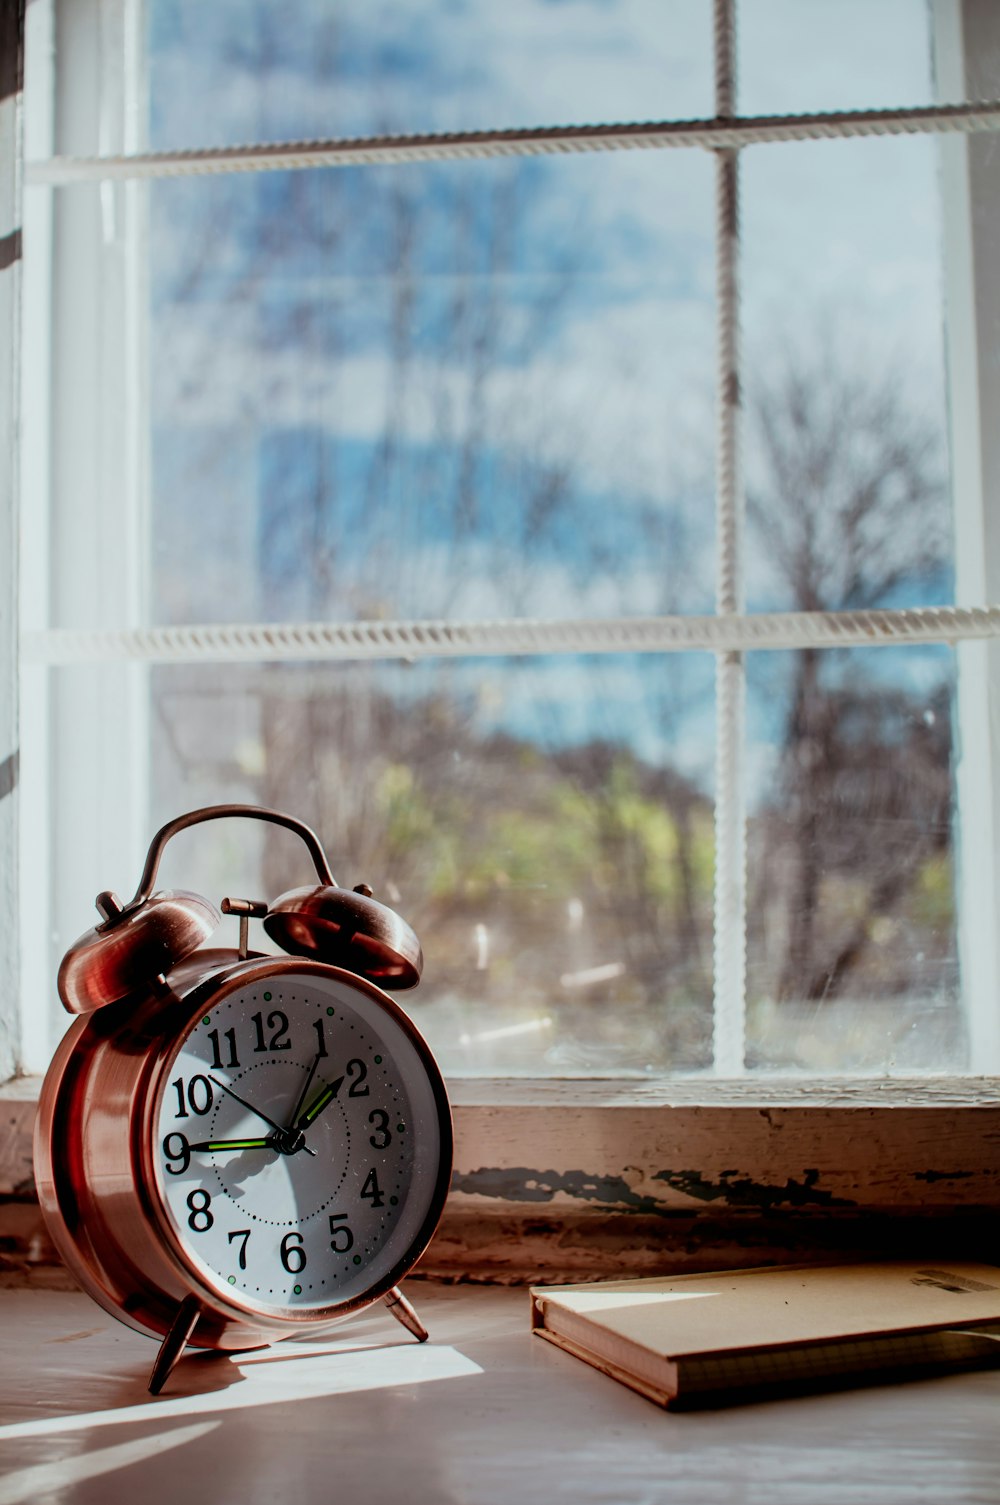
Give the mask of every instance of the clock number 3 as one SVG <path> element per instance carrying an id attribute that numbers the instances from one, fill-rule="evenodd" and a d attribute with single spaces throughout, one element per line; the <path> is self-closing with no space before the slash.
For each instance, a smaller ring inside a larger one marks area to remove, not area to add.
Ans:
<path id="1" fill-rule="evenodd" d="M 389 1116 L 385 1110 L 375 1109 L 367 1115 L 369 1123 L 374 1126 L 375 1131 L 369 1138 L 369 1142 L 372 1147 L 381 1150 L 387 1148 L 391 1141 L 391 1135 L 388 1128 Z"/>

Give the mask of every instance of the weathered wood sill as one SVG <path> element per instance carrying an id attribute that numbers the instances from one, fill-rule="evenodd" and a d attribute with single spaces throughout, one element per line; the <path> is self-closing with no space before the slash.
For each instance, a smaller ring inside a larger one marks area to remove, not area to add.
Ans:
<path id="1" fill-rule="evenodd" d="M 461 1081 L 450 1084 L 457 1137 L 452 1193 L 437 1235 L 419 1271 L 443 1279 L 509 1282 L 595 1278 L 605 1275 L 898 1254 L 994 1258 L 1000 1226 L 1000 1080 L 982 1078 L 868 1081 Z M 31 1133 L 37 1084 L 26 1080 L 0 1088 L 0 1283 L 67 1284 L 42 1227 L 31 1174 Z"/>

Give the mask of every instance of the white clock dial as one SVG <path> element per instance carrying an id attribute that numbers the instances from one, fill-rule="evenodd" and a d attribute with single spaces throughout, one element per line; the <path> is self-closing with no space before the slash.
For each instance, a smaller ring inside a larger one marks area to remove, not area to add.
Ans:
<path id="1" fill-rule="evenodd" d="M 191 1027 L 163 1076 L 153 1150 L 157 1187 L 181 1251 L 213 1288 L 257 1309 L 296 1309 L 306 1316 L 356 1300 L 392 1273 L 416 1242 L 439 1193 L 441 1157 L 441 1098 L 435 1091 L 436 1070 L 414 1041 L 413 1032 L 369 994 L 349 982 L 291 966 L 242 983 L 210 1003 Z"/>

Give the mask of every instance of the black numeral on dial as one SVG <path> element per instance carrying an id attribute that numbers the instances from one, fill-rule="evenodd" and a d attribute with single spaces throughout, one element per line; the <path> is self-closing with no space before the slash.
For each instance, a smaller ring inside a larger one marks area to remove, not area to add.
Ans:
<path id="1" fill-rule="evenodd" d="M 392 1137 L 388 1129 L 389 1117 L 388 1113 L 381 1109 L 374 1109 L 368 1116 L 369 1123 L 375 1126 L 375 1132 L 369 1137 L 369 1142 L 372 1147 L 381 1150 L 387 1148 L 390 1143 Z"/>
<path id="2" fill-rule="evenodd" d="M 288 1037 L 289 1023 L 286 1015 L 281 1010 L 274 1010 L 267 1015 L 267 1026 L 273 1033 L 268 1044 L 264 1031 L 264 1021 L 261 1013 L 253 1014 L 252 1019 L 256 1033 L 256 1043 L 253 1048 L 255 1053 L 291 1049 L 291 1043 Z"/>
<path id="3" fill-rule="evenodd" d="M 351 1083 L 348 1094 L 350 1098 L 369 1094 L 370 1090 L 368 1086 L 363 1086 L 367 1075 L 367 1069 L 365 1063 L 361 1060 L 356 1058 L 347 1062 L 346 1073 Z"/>
<path id="4" fill-rule="evenodd" d="M 211 1200 L 210 1194 L 202 1189 L 195 1189 L 190 1192 L 186 1200 L 189 1211 L 188 1226 L 195 1232 L 201 1233 L 206 1232 L 213 1226 L 214 1218 L 210 1210 Z"/>
<path id="5" fill-rule="evenodd" d="M 203 1116 L 209 1113 L 213 1105 L 214 1097 L 212 1086 L 207 1077 L 195 1074 L 190 1080 L 185 1091 L 183 1078 L 179 1077 L 171 1083 L 177 1094 L 177 1105 L 176 1118 L 188 1118 L 187 1105 L 196 1115 Z"/>
<path id="6" fill-rule="evenodd" d="M 338 1253 L 346 1253 L 354 1246 L 353 1232 L 346 1225 L 347 1213 L 329 1214 L 329 1224 L 331 1236 L 331 1248 Z"/>
<path id="7" fill-rule="evenodd" d="M 162 1150 L 164 1157 L 171 1163 L 167 1165 L 167 1173 L 175 1175 L 181 1175 L 186 1171 L 190 1163 L 191 1155 L 189 1143 L 185 1135 L 178 1130 L 167 1135 L 163 1141 Z"/>
<path id="8" fill-rule="evenodd" d="M 240 1065 L 237 1052 L 235 1028 L 229 1028 L 224 1033 L 224 1038 L 229 1048 L 227 1063 L 223 1061 L 220 1046 L 220 1034 L 218 1030 L 210 1030 L 207 1037 L 211 1041 L 213 1049 L 213 1067 L 221 1070 L 225 1064 L 231 1069 L 237 1069 Z"/>
<path id="9" fill-rule="evenodd" d="M 247 1266 L 247 1259 L 246 1254 L 248 1241 L 251 1233 L 251 1229 L 235 1230 L 228 1233 L 227 1238 L 230 1245 L 236 1240 L 243 1240 L 239 1250 L 238 1261 L 240 1270 L 246 1270 Z"/>
<path id="10" fill-rule="evenodd" d="M 295 1230 L 286 1234 L 281 1241 L 280 1250 L 281 1263 L 286 1271 L 290 1274 L 298 1274 L 306 1267 L 307 1259 L 303 1246 L 303 1235 Z"/>
<path id="11" fill-rule="evenodd" d="M 361 1189 L 360 1197 L 371 1201 L 373 1208 L 381 1208 L 385 1201 L 378 1182 L 376 1170 L 372 1167 Z"/>

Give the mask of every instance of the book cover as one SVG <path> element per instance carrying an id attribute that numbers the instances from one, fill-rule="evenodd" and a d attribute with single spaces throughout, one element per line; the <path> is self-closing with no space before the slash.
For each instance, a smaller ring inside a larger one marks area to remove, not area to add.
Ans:
<path id="1" fill-rule="evenodd" d="M 712 1405 L 882 1380 L 916 1377 L 936 1370 L 975 1367 L 1000 1362 L 1000 1267 L 962 1262 L 935 1267 L 928 1262 L 895 1262 L 858 1265 L 776 1267 L 532 1289 L 532 1331 L 666 1407 Z"/>

